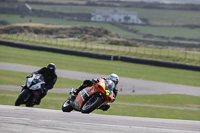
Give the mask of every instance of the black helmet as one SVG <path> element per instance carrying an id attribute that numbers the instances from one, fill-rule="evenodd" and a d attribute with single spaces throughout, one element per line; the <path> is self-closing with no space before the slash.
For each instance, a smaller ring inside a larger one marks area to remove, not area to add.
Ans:
<path id="1" fill-rule="evenodd" d="M 51 72 L 55 72 L 56 68 L 56 65 L 53 63 L 50 63 L 50 65 L 49 63 L 47 67 Z"/>

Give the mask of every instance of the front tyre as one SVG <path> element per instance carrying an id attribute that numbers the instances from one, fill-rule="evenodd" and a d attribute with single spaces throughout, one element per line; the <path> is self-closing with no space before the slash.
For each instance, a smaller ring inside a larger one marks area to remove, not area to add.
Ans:
<path id="1" fill-rule="evenodd" d="M 26 90 L 23 90 L 20 94 L 15 102 L 15 106 L 21 106 L 19 105 L 24 104 L 25 95 L 26 97 L 28 93 Z"/>
<path id="2" fill-rule="evenodd" d="M 81 112 L 84 113 L 91 113 L 93 111 L 103 102 L 101 97 L 99 96 L 93 95 L 84 105 L 82 108 Z"/>
<path id="3" fill-rule="evenodd" d="M 69 103 L 69 99 L 68 99 L 63 103 L 62 107 L 62 111 L 65 112 L 70 112 L 74 109 L 73 108 Z"/>

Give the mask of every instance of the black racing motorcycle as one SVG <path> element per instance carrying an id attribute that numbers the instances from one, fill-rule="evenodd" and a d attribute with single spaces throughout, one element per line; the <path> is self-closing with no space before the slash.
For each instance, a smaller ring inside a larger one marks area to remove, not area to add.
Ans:
<path id="1" fill-rule="evenodd" d="M 45 83 L 44 78 L 42 74 L 33 74 L 32 76 L 27 78 L 25 85 L 26 86 L 27 86 L 26 88 L 22 89 L 22 90 L 15 103 L 15 106 L 20 106 L 21 104 L 25 104 L 27 108 L 28 107 L 32 107 L 36 104 L 38 104 L 37 98 L 40 93 L 43 93 L 43 89 L 45 85 Z"/>

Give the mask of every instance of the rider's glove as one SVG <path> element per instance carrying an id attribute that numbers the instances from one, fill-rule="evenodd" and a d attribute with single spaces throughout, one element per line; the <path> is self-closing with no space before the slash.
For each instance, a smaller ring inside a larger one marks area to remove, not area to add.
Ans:
<path id="1" fill-rule="evenodd" d="M 74 91 L 73 89 L 73 94 L 76 95 L 78 94 L 78 90 L 76 88 Z"/>
<path id="2" fill-rule="evenodd" d="M 99 79 L 95 78 L 91 80 L 93 81 L 92 82 L 95 84 L 99 83 Z"/>
<path id="3" fill-rule="evenodd" d="M 90 80 L 84 80 L 83 85 L 90 86 L 94 85 L 92 84 L 94 83 Z"/>
<path id="4" fill-rule="evenodd" d="M 31 74 L 26 77 L 26 78 L 30 78 L 34 75 L 32 74 Z"/>

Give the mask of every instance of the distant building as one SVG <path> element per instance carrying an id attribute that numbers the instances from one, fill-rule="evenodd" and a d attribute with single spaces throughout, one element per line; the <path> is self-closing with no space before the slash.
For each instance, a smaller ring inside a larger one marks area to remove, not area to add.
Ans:
<path id="1" fill-rule="evenodd" d="M 92 14 L 91 21 L 104 22 L 106 22 L 115 23 L 113 22 L 120 23 L 137 24 L 142 24 L 142 22 L 138 17 L 137 12 L 133 11 L 127 11 L 116 8 L 114 9 L 107 9 L 109 10 L 98 9 L 93 13 Z"/>

